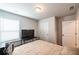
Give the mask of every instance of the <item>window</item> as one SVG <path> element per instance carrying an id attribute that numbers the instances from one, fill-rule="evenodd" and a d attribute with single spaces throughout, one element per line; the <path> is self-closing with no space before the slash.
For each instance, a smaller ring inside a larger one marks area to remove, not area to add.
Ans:
<path id="1" fill-rule="evenodd" d="M 20 34 L 20 21 L 18 20 L 13 20 L 4 18 L 0 18 L 0 42 L 10 41 L 11 40 L 20 39 L 19 32 Z"/>

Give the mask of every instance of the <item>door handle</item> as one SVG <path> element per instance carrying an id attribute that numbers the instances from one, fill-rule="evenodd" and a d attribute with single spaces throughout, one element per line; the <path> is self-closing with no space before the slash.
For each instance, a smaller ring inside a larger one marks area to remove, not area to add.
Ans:
<path id="1" fill-rule="evenodd" d="M 77 33 L 74 34 L 77 35 Z"/>
<path id="2" fill-rule="evenodd" d="M 61 35 L 64 36 L 64 34 Z"/>

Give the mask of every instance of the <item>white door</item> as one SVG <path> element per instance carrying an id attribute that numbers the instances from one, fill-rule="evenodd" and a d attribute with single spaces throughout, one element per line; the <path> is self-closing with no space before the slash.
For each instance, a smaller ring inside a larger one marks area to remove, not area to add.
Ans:
<path id="1" fill-rule="evenodd" d="M 76 19 L 77 23 L 77 48 L 79 48 L 79 16 L 77 16 L 77 21 Z"/>
<path id="2" fill-rule="evenodd" d="M 75 34 L 76 34 L 75 31 L 76 29 L 75 28 L 76 24 L 74 20 L 70 21 L 62 21 L 62 45 L 64 46 L 71 47 L 75 47 L 75 37 L 76 39 Z"/>
<path id="3" fill-rule="evenodd" d="M 49 41 L 49 35 L 48 37 L 49 33 L 49 27 L 48 29 L 49 25 L 49 21 L 47 20 L 43 20 L 39 22 L 39 33 L 40 39 L 42 39 L 48 41 Z"/>

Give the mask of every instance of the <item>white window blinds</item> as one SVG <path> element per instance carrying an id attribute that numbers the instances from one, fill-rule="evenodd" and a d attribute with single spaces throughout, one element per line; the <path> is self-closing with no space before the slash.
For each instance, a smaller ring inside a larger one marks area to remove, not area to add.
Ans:
<path id="1" fill-rule="evenodd" d="M 0 18 L 0 42 L 10 41 L 11 40 L 15 40 L 16 38 L 16 40 L 20 38 L 19 33 L 20 35 L 20 21 L 18 20 L 12 20 L 14 19 L 10 20 L 12 19 Z"/>

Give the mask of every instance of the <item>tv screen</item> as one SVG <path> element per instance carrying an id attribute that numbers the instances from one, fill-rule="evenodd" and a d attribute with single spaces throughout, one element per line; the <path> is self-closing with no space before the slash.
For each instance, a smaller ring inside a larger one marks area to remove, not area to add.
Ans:
<path id="1" fill-rule="evenodd" d="M 34 38 L 34 30 L 22 30 L 22 39 L 27 40 Z"/>

